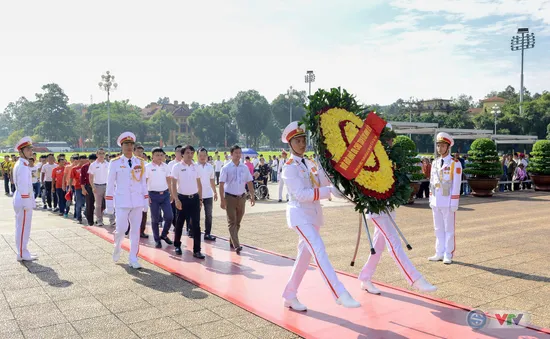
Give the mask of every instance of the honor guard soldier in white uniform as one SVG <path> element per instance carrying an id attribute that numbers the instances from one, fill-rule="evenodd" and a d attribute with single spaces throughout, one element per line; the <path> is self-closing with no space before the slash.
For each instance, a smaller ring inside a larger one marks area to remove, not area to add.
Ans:
<path id="1" fill-rule="evenodd" d="M 300 303 L 297 297 L 298 288 L 309 266 L 312 255 L 324 281 L 328 286 L 337 304 L 350 308 L 360 307 L 359 303 L 355 301 L 339 280 L 335 271 L 329 260 L 323 241 L 320 235 L 319 230 L 323 223 L 322 209 L 320 199 L 329 199 L 332 194 L 339 195 L 340 193 L 331 185 L 322 168 L 318 168 L 314 163 L 303 158 L 306 148 L 306 135 L 303 127 L 299 126 L 297 122 L 292 122 L 285 129 L 282 135 L 282 142 L 290 144 L 292 154 L 290 158 L 285 164 L 282 171 L 282 178 L 286 184 L 290 199 L 287 208 L 287 218 L 288 226 L 296 231 L 299 236 L 298 253 L 291 276 L 283 293 L 284 305 L 297 311 L 307 311 L 306 306 Z"/>
<path id="2" fill-rule="evenodd" d="M 37 256 L 32 254 L 28 251 L 27 246 L 30 234 L 33 210 L 36 206 L 32 183 L 32 176 L 28 159 L 32 158 L 33 150 L 31 137 L 24 137 L 15 145 L 15 149 L 19 152 L 19 158 L 13 168 L 13 182 L 16 188 L 13 197 L 13 204 L 16 216 L 16 224 L 15 241 L 17 253 L 17 261 L 31 261 L 37 259 Z"/>
<path id="3" fill-rule="evenodd" d="M 129 238 L 130 242 L 129 262 L 130 267 L 137 269 L 141 268 L 137 256 L 139 251 L 140 227 L 143 212 L 147 210 L 149 205 L 149 199 L 146 182 L 145 169 L 145 164 L 143 160 L 138 158 L 133 155 L 133 150 L 136 139 L 135 135 L 130 132 L 124 132 L 118 138 L 117 143 L 122 149 L 122 155 L 112 160 L 109 165 L 108 177 L 106 191 L 106 214 L 112 214 L 116 209 L 116 223 L 115 240 L 113 258 L 115 262 L 119 260 L 121 252 L 121 247 L 129 222 L 130 226 Z"/>
<path id="4" fill-rule="evenodd" d="M 430 206 L 433 212 L 435 235 L 436 236 L 435 255 L 429 258 L 430 261 L 442 261 L 446 264 L 451 264 L 455 248 L 455 213 L 458 209 L 462 176 L 462 169 L 460 161 L 452 159 L 450 149 L 454 144 L 453 138 L 447 133 L 442 132 L 437 135 L 436 146 L 439 157 L 437 157 L 432 165 L 430 180 Z"/>
<path id="5" fill-rule="evenodd" d="M 434 292 L 438 289 L 426 281 L 422 274 L 417 270 L 404 251 L 398 232 L 389 217 L 395 219 L 396 214 L 394 210 L 389 215 L 386 213 L 375 214 L 370 212 L 365 216 L 374 223 L 373 246 L 375 250 L 375 254 L 370 255 L 361 272 L 358 278 L 361 282 L 361 288 L 372 294 L 381 294 L 380 290 L 373 285 L 371 279 L 374 274 L 381 257 L 384 247 L 387 247 L 388 251 L 410 286 L 422 292 Z M 391 124 L 386 125 L 391 129 Z"/>

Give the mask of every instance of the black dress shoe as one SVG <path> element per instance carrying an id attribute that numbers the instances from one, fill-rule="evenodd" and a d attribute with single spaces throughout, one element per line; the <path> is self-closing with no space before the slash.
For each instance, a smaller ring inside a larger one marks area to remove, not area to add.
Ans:
<path id="1" fill-rule="evenodd" d="M 159 241 L 154 242 L 156 243 L 155 248 L 162 248 L 161 242 Z"/>
<path id="2" fill-rule="evenodd" d="M 144 233 L 141 233 L 140 236 L 140 238 L 143 238 L 148 239 L 149 237 L 150 236 Z"/>
<path id="3" fill-rule="evenodd" d="M 234 247 L 232 243 L 230 243 L 230 248 L 233 249 L 234 249 Z"/>
<path id="4" fill-rule="evenodd" d="M 204 236 L 204 240 L 209 241 L 216 241 L 216 237 L 213 236 L 209 234 Z"/>
<path id="5" fill-rule="evenodd" d="M 165 237 L 161 237 L 161 240 L 165 241 L 168 245 L 172 245 L 173 243 L 166 235 Z"/>
<path id="6" fill-rule="evenodd" d="M 180 247 L 176 247 L 175 250 L 175 254 L 178 255 L 182 255 L 182 251 Z"/>
<path id="7" fill-rule="evenodd" d="M 200 259 L 205 259 L 205 257 L 201 252 L 197 252 L 193 254 L 193 257 Z"/>
<path id="8" fill-rule="evenodd" d="M 242 250 L 243 249 L 242 246 L 240 246 L 236 248 L 236 252 L 239 256 L 240 254 L 240 253 Z"/>
<path id="9" fill-rule="evenodd" d="M 188 236 L 189 238 L 193 238 L 193 233 L 192 232 L 188 232 Z"/>

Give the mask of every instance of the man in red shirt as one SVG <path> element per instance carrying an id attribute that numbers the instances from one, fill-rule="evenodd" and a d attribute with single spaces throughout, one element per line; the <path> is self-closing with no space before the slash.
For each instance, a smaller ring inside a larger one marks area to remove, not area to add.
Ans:
<path id="1" fill-rule="evenodd" d="M 94 162 L 97 158 L 97 154 L 91 154 L 87 160 L 81 160 L 85 163 L 81 163 L 81 175 L 80 179 L 82 188 L 82 194 L 84 195 L 86 204 L 85 213 L 86 220 L 89 226 L 94 226 L 94 216 L 93 218 L 95 201 L 93 190 L 90 181 L 89 177 L 88 172 L 90 166 L 90 162 Z"/>
<path id="2" fill-rule="evenodd" d="M 66 163 L 66 159 L 63 157 L 58 158 L 58 166 L 52 170 L 52 187 L 54 187 L 56 196 L 57 196 L 59 205 L 59 216 L 65 216 L 66 218 L 68 212 L 65 197 L 65 187 L 63 179 L 64 177 Z"/>
<path id="3" fill-rule="evenodd" d="M 82 188 L 80 180 L 81 174 L 81 168 L 82 168 L 81 164 L 86 160 L 86 156 L 80 156 L 78 160 L 75 160 L 74 166 L 71 171 L 69 185 L 72 191 L 73 187 L 74 187 L 73 193 L 75 197 L 75 218 L 79 224 L 82 224 L 82 208 L 84 205 L 84 197 L 82 193 Z"/>

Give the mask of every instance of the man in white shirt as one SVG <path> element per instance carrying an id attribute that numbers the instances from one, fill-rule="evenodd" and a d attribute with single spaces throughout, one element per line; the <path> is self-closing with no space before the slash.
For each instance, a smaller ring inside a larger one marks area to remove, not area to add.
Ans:
<path id="1" fill-rule="evenodd" d="M 209 241 L 215 241 L 217 238 L 211 235 L 212 223 L 212 219 L 213 201 L 217 201 L 218 197 L 214 180 L 215 176 L 214 167 L 206 161 L 208 157 L 208 152 L 205 148 L 201 148 L 198 153 L 198 161 L 197 168 L 199 172 L 202 188 L 203 208 L 204 206 L 205 215 L 204 240 Z"/>
<path id="2" fill-rule="evenodd" d="M 271 181 L 273 182 L 277 182 L 278 180 L 278 169 L 279 161 L 277 158 L 277 156 L 273 156 L 273 159 L 270 165 L 271 165 L 272 170 Z"/>
<path id="3" fill-rule="evenodd" d="M 164 163 L 165 153 L 162 148 L 154 148 L 152 151 L 152 162 L 146 165 L 146 174 L 151 213 L 151 226 L 155 243 L 157 248 L 162 248 L 160 240 L 164 240 L 169 245 L 173 245 L 172 241 L 168 237 L 168 233 L 173 217 L 171 206 L 171 202 L 169 190 L 169 185 L 171 184 L 170 175 L 168 171 L 168 165 Z M 164 226 L 161 234 L 159 237 L 159 225 L 161 222 L 161 209 L 163 213 Z"/>
<path id="4" fill-rule="evenodd" d="M 284 180 L 282 176 L 282 171 L 283 167 L 287 161 L 287 155 L 286 151 L 283 150 L 281 154 L 281 158 L 279 159 L 278 168 L 279 191 L 279 202 L 282 202 L 282 195 L 284 184 Z M 287 202 L 289 201 L 289 197 L 287 192 L 286 198 Z"/>
<path id="5" fill-rule="evenodd" d="M 97 158 L 90 166 L 88 170 L 90 185 L 91 185 L 95 200 L 95 204 L 96 226 L 103 226 L 103 214 L 105 203 L 105 197 L 107 180 L 109 163 L 105 159 L 105 151 L 103 148 L 99 148 L 96 152 Z M 115 217 L 112 215 L 109 216 L 111 226 L 115 225 Z"/>
<path id="6" fill-rule="evenodd" d="M 214 165 L 215 171 L 216 185 L 219 185 L 219 179 L 221 170 L 224 164 L 220 159 L 220 155 L 216 155 L 216 159 Z"/>
<path id="7" fill-rule="evenodd" d="M 54 154 L 48 154 L 47 160 L 46 164 L 42 166 L 41 171 L 41 184 L 45 186 L 45 190 L 47 206 L 45 203 L 43 209 L 47 209 L 52 210 L 52 175 L 53 169 L 58 166 L 54 162 Z M 54 202 L 54 208 L 58 207 L 57 206 L 57 198 L 55 195 Z"/>
<path id="8" fill-rule="evenodd" d="M 245 195 L 245 185 L 247 185 L 249 192 L 253 193 L 254 189 L 252 183 L 253 179 L 248 167 L 240 162 L 242 155 L 242 151 L 240 147 L 236 145 L 231 148 L 231 153 L 232 161 L 223 167 L 220 176 L 220 187 L 219 185 L 220 194 L 221 208 L 227 211 L 227 215 L 230 238 L 230 247 L 235 249 L 238 255 L 242 250 L 239 240 L 238 235 L 240 228 L 240 224 L 244 215 L 246 199 Z M 255 205 L 254 193 L 250 195 L 251 202 L 251 206 Z"/>
<path id="9" fill-rule="evenodd" d="M 181 239 L 184 221 L 189 217 L 192 236 L 193 236 L 193 257 L 200 259 L 206 258 L 201 252 L 200 211 L 202 200 L 202 186 L 196 165 L 193 161 L 195 150 L 190 144 L 181 149 L 175 153 L 183 153 L 183 161 L 174 165 L 171 174 L 172 190 L 171 195 L 175 202 L 178 215 L 176 223 L 175 236 L 174 243 L 176 255 L 182 255 L 181 244 Z"/>
<path id="10" fill-rule="evenodd" d="M 144 161 L 144 165 L 148 163 L 148 159 L 146 155 L 144 153 L 144 148 L 141 144 L 136 144 L 134 148 L 134 156 Z M 145 233 L 146 227 L 147 215 L 147 211 L 143 211 L 142 214 L 142 218 L 140 228 L 140 237 L 143 238 L 147 239 L 149 236 Z M 129 227 L 126 233 L 127 235 L 129 232 Z"/>
<path id="11" fill-rule="evenodd" d="M 180 152 L 183 147 L 182 145 L 177 145 L 175 148 L 175 159 L 170 161 L 168 164 L 168 173 L 172 174 L 171 173 L 174 166 L 182 161 L 182 153 Z M 176 227 L 177 219 L 178 215 L 175 203 L 175 200 L 171 199 L 172 201 L 171 205 L 173 218 L 172 223 L 173 226 Z M 172 178 L 169 179 L 172 180 Z"/>
<path id="12" fill-rule="evenodd" d="M 33 189 L 33 193 L 34 193 L 33 199 L 36 199 L 38 196 L 40 188 L 39 175 L 40 175 L 39 168 L 35 163 L 35 158 L 29 158 L 29 164 L 28 166 L 31 172 L 31 181 Z"/>
<path id="13" fill-rule="evenodd" d="M 253 162 L 254 169 L 258 169 L 257 168 L 259 164 L 259 161 L 258 156 L 254 156 L 253 159 L 252 164 Z"/>

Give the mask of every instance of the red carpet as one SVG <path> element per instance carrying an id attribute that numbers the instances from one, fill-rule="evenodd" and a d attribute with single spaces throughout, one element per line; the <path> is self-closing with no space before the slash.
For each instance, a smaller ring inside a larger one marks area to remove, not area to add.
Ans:
<path id="1" fill-rule="evenodd" d="M 340 279 L 356 300 L 362 304 L 362 308 L 346 309 L 336 304 L 316 268 L 312 266 L 306 274 L 299 291 L 300 301 L 309 307 L 307 312 L 299 313 L 283 308 L 281 295 L 294 263 L 292 259 L 252 247 L 245 247 L 240 256 L 229 250 L 229 244 L 221 239 L 213 243 L 203 243 L 203 252 L 206 256 L 205 261 L 192 258 L 192 239 L 185 237 L 181 241 L 187 241 L 187 248 L 181 257 L 173 254 L 173 247 L 163 243 L 164 249 L 155 249 L 151 234 L 149 241 L 142 239 L 139 254 L 141 258 L 170 272 L 257 315 L 306 338 L 482 338 L 550 338 L 550 331 L 532 328 L 509 329 L 486 329 L 475 331 L 469 327 L 466 320 L 469 309 L 441 300 L 422 296 L 403 290 L 384 285 L 378 285 L 382 291 L 382 296 L 374 296 L 360 290 L 357 278 L 340 272 Z M 113 243 L 112 228 L 85 227 L 91 232 Z M 129 243 L 126 238 L 122 247 L 127 250 Z"/>

